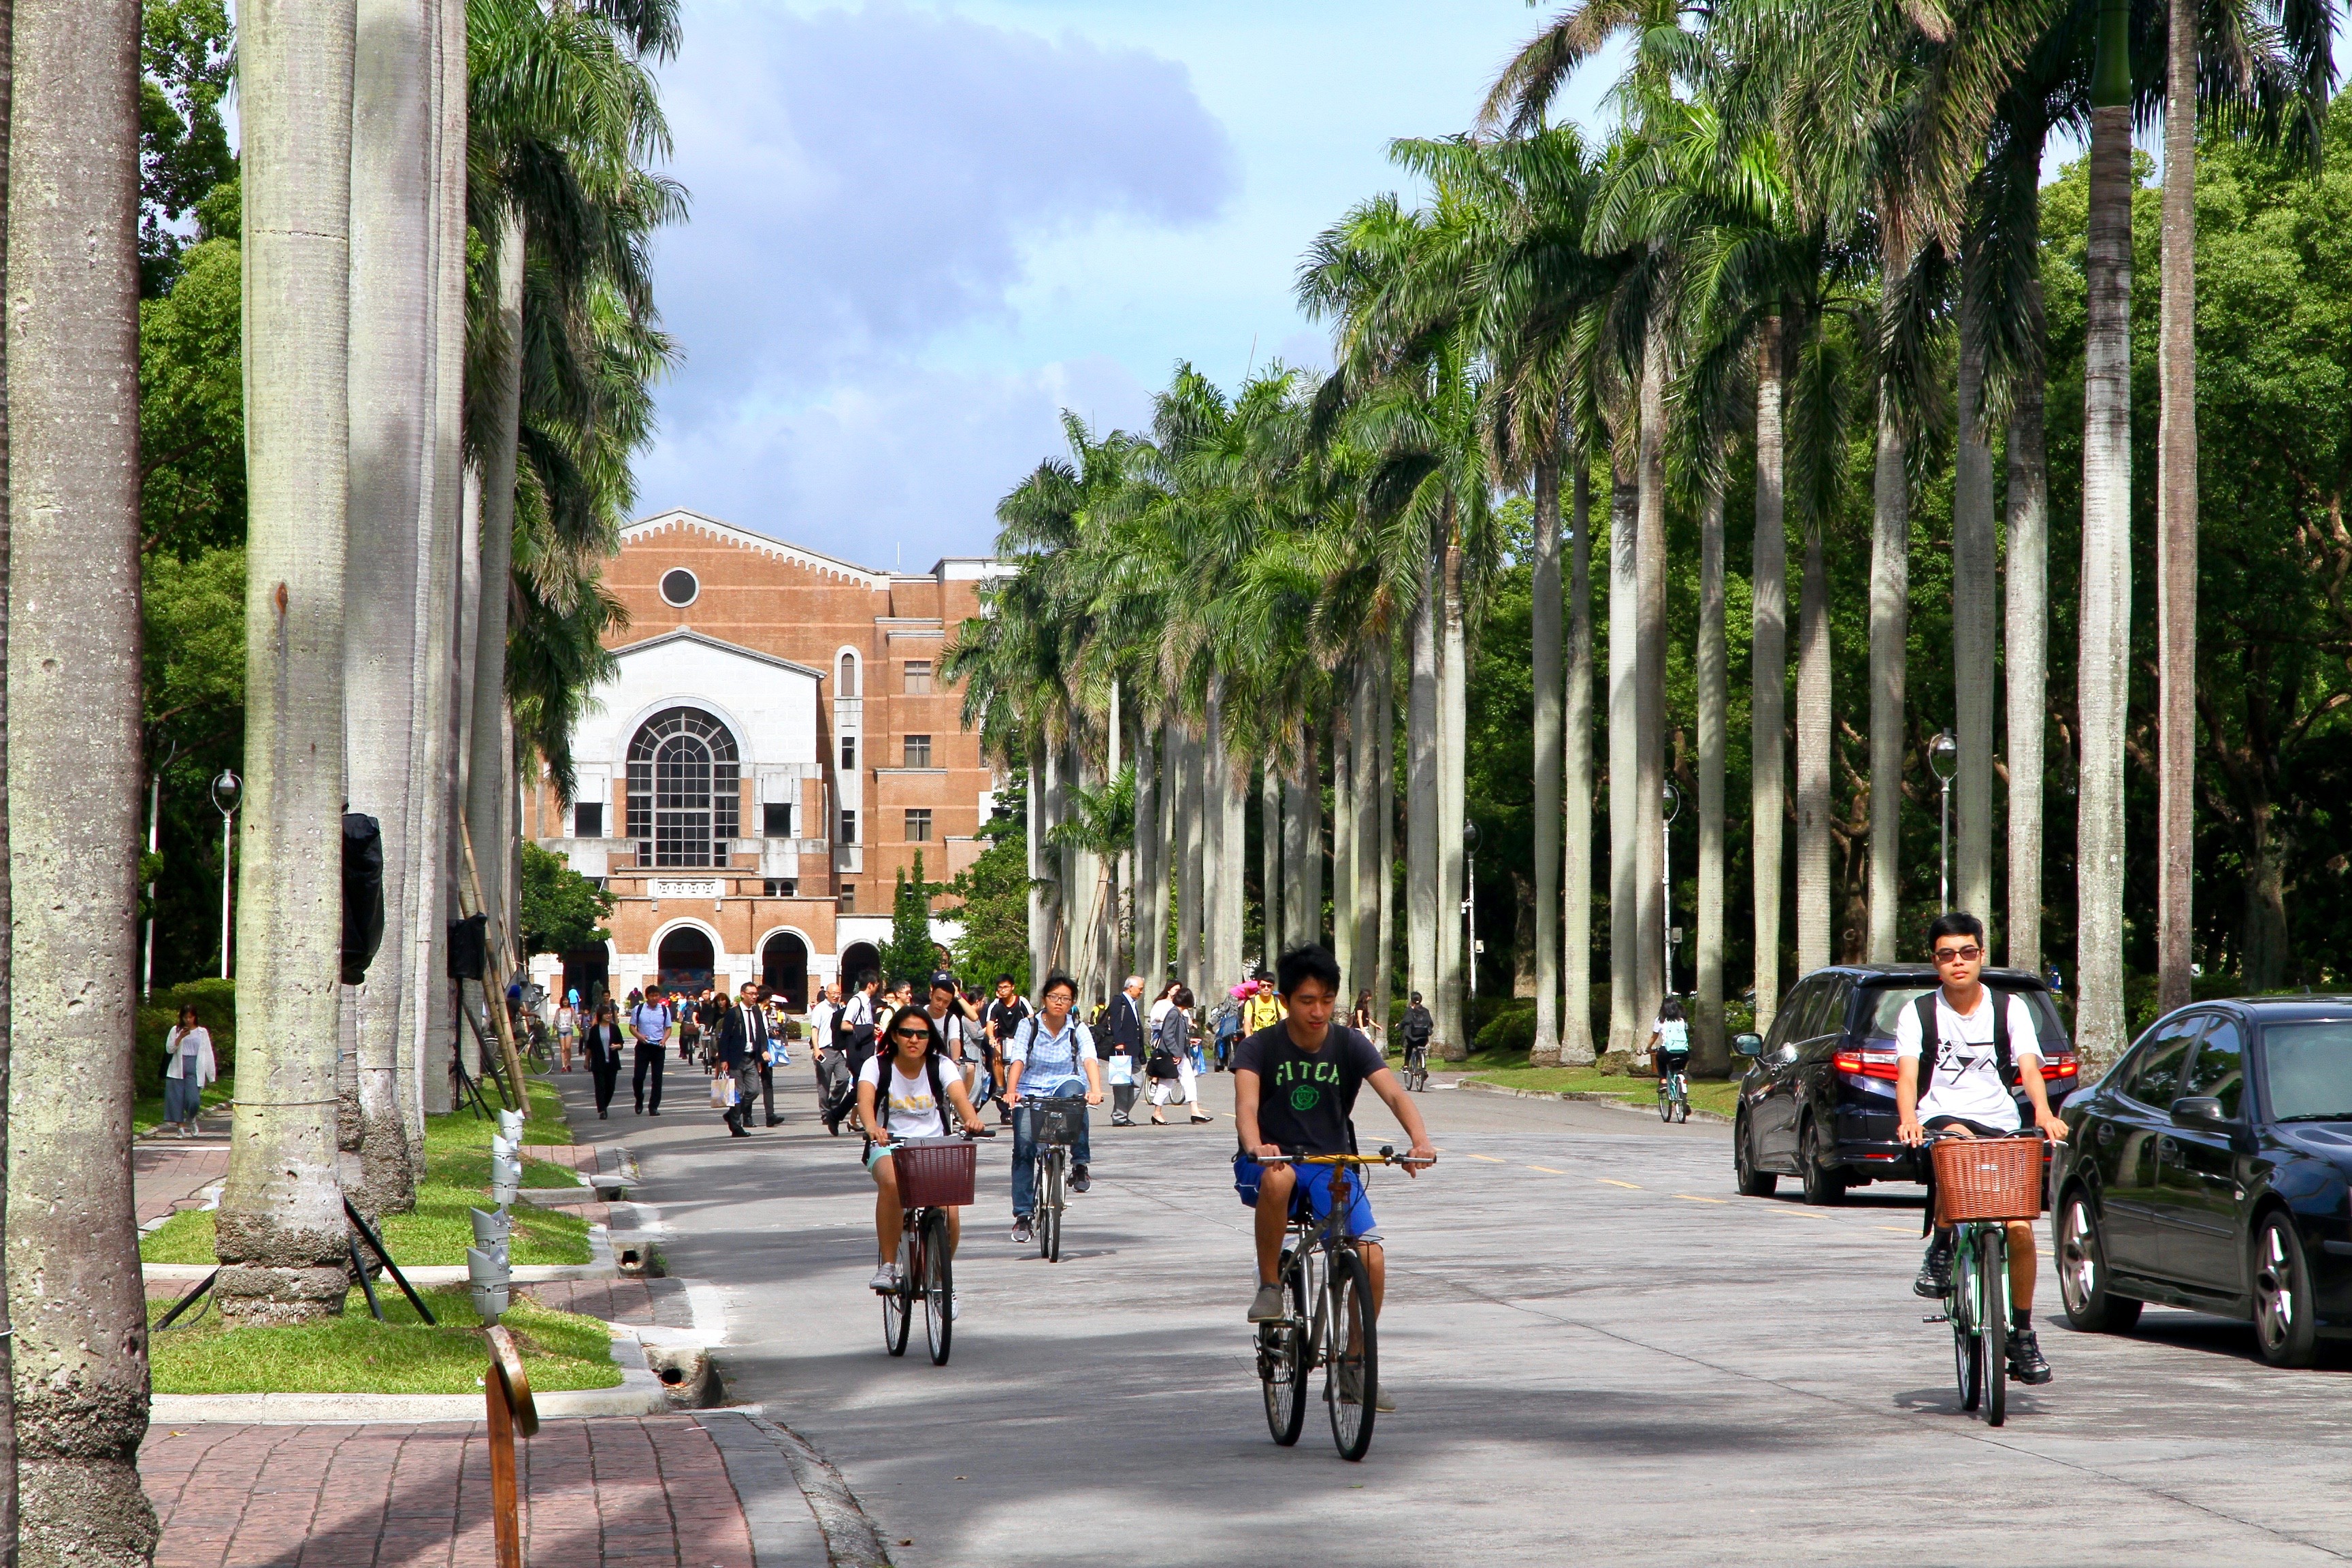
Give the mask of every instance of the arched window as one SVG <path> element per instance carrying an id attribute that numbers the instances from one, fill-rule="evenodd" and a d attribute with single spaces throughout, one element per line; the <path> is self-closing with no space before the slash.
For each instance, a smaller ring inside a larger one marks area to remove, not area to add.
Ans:
<path id="1" fill-rule="evenodd" d="M 845 651 L 839 657 L 836 698 L 856 698 L 859 694 L 857 660 L 854 653 Z"/>
<path id="2" fill-rule="evenodd" d="M 695 709 L 677 708 L 658 712 L 640 729 L 631 745 L 627 765 L 627 833 L 638 845 L 638 864 L 658 868 L 697 868 L 727 865 L 726 841 L 737 837 L 740 796 L 738 749 L 730 731 L 712 716 Z"/>

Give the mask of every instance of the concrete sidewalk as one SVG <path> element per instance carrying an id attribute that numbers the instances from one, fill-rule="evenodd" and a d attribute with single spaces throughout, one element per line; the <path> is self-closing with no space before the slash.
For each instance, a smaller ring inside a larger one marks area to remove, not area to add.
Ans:
<path id="1" fill-rule="evenodd" d="M 488 1437 L 481 1423 L 295 1426 L 208 1425 L 153 1429 L 141 1453 L 141 1474 L 163 1526 L 156 1568 L 495 1568 Z M 794 1475 L 804 1448 L 750 1412 L 715 1411 L 690 1415 L 550 1422 L 519 1449 L 527 1562 L 573 1568 L 820 1568 L 835 1560 Z"/>

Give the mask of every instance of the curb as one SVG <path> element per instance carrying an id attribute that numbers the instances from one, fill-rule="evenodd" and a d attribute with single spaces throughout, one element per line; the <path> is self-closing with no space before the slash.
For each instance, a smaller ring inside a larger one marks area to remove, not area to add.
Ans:
<path id="1" fill-rule="evenodd" d="M 1647 1116 L 1654 1114 L 1654 1107 L 1629 1104 L 1625 1097 L 1593 1091 L 1549 1091 L 1517 1089 L 1465 1079 L 1455 1080 L 1450 1087 L 1455 1089 L 1516 1098 L 1573 1101 L 1611 1106 L 1637 1115 Z M 1717 1113 L 1694 1108 L 1689 1112 L 1689 1121 L 1731 1126 L 1732 1119 Z"/>
<path id="2" fill-rule="evenodd" d="M 804 1500 L 822 1536 L 824 1555 L 800 1557 L 778 1554 L 772 1561 L 783 1568 L 824 1564 L 832 1568 L 892 1568 L 886 1542 L 836 1468 L 799 1435 L 768 1418 L 762 1405 L 751 1405 L 698 1414 L 695 1418 L 710 1430 L 719 1418 L 738 1417 L 762 1435 L 789 1468 L 793 1484 Z M 771 1568 L 771 1557 L 761 1554 L 757 1527 L 754 1531 L 755 1568 Z M 734 1454 L 744 1450 L 740 1439 L 734 1450 L 722 1446 L 732 1471 Z M 752 1518 L 752 1504 L 745 1500 L 746 1520 Z"/>
<path id="3" fill-rule="evenodd" d="M 742 1509 L 755 1568 L 830 1568 L 835 1562 L 856 1562 L 854 1556 L 835 1557 L 830 1538 L 810 1498 L 803 1494 L 788 1448 L 773 1426 L 746 1409 L 696 1412 L 693 1417 L 719 1450 L 729 1480 Z"/>

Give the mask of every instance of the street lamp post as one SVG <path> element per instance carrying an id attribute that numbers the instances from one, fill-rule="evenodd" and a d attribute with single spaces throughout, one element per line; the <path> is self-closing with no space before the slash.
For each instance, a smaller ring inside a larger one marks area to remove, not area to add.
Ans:
<path id="1" fill-rule="evenodd" d="M 223 816 L 224 848 L 221 931 L 221 979 L 228 979 L 230 972 L 231 929 L 230 923 L 232 829 L 233 818 L 240 802 L 243 781 L 230 769 L 226 768 L 212 782 L 210 788 L 212 801 Z"/>
<path id="2" fill-rule="evenodd" d="M 1664 994 L 1673 995 L 1673 968 L 1676 930 L 1674 921 L 1671 857 L 1671 825 L 1679 814 L 1680 793 L 1670 778 L 1664 784 L 1663 799 L 1664 850 L 1662 878 L 1663 952 L 1664 958 Z"/>
<path id="3" fill-rule="evenodd" d="M 1939 842 L 1939 913 L 1949 911 L 1949 788 L 1957 771 L 1957 744 L 1952 731 L 1948 727 L 1931 744 L 1929 753 L 1930 769 L 1939 780 L 1940 807 Z"/>
<path id="4" fill-rule="evenodd" d="M 1476 963 L 1478 950 L 1475 925 L 1475 852 L 1478 843 L 1478 833 L 1475 824 L 1465 820 L 1464 826 L 1465 895 L 1463 910 L 1466 922 L 1465 950 L 1471 1018 L 1465 1024 L 1475 1023 L 1475 1005 L 1476 994 Z"/>

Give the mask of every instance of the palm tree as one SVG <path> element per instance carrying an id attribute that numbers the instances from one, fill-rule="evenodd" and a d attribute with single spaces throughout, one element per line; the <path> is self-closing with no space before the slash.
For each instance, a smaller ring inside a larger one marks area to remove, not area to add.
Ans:
<path id="1" fill-rule="evenodd" d="M 14 1452 L 22 1512 L 12 1537 L 32 1560 L 130 1566 L 151 1557 L 157 1531 L 134 1465 L 146 1426 L 148 1371 L 129 1157 L 136 856 L 140 837 L 136 227 L 139 195 L 139 95 L 131 70 L 142 17 L 129 0 L 26 0 L 12 15 L 11 184 L 7 263 L 8 604 L 6 692 L 10 908 L 72 910 L 71 920 L 10 924 L 10 1036 L 28 1047 L 11 1060 L 5 1262 L 13 1338 Z"/>
<path id="2" fill-rule="evenodd" d="M 433 385 L 435 146 L 432 9 L 415 0 L 361 0 L 353 78 L 350 407 L 351 472 L 345 593 L 346 764 L 350 809 L 377 817 L 383 840 L 384 929 L 378 957 L 352 1000 L 359 1057 L 358 1101 L 362 1182 L 353 1199 L 371 1213 L 407 1209 L 415 1199 L 408 1123 L 402 1111 L 401 1042 L 415 1023 L 408 970 L 412 862 L 422 858 L 412 835 L 421 660 L 425 658 L 426 581 Z"/>
<path id="3" fill-rule="evenodd" d="M 9 1091 L 13 1037 L 11 963 L 0 961 L 0 1568 L 16 1568 L 19 1531 L 17 1426 L 15 1406 L 14 1342 L 5 1282 L 7 1226 Z M 5 324 L 0 324 L 0 672 L 5 672 L 9 638 L 10 478 L 7 358 Z M 7 732 L 8 694 L 5 679 L 0 678 L 0 957 L 14 951 Z M 11 45 L 14 0 L 0 0 L 0 195 L 8 190 L 8 149 L 14 74 Z M 0 297 L 5 297 L 8 223 L 5 211 L 0 209 Z"/>
<path id="4" fill-rule="evenodd" d="M 340 1313 L 348 1287 L 335 1111 L 340 993 L 341 876 L 339 824 L 344 803 L 343 578 L 347 521 L 349 238 L 354 15 L 347 8 L 304 16 L 262 8 L 246 16 L 241 46 L 248 489 L 246 797 L 237 941 L 247 973 L 270 977 L 238 995 L 239 1081 L 230 1165 L 216 1219 L 216 1249 L 224 1267 L 215 1298 L 229 1321 L 293 1322 Z"/>
<path id="5" fill-rule="evenodd" d="M 2158 805 L 2157 858 L 2158 1006 L 2168 1012 L 2189 1002 L 2194 789 L 2197 505 L 2194 177 L 2199 7 L 2189 0 L 2169 0 L 2168 11 L 2158 347 L 2159 413 L 2157 548 Z"/>
<path id="6" fill-rule="evenodd" d="M 2083 453 L 2082 588 L 2078 681 L 2081 750 L 2078 829 L 2077 1044 L 2093 1061 L 2109 1060 L 2127 1044 L 2123 993 L 2124 752 L 2129 668 L 2130 554 L 2129 333 L 2131 278 L 2131 82 L 2128 0 L 2101 0 L 2092 93 Z"/>

